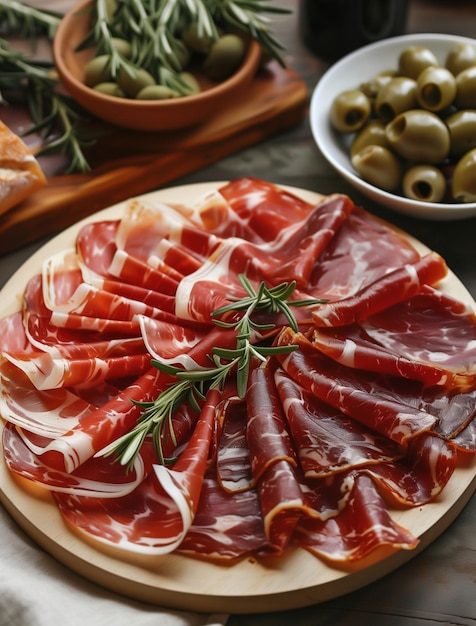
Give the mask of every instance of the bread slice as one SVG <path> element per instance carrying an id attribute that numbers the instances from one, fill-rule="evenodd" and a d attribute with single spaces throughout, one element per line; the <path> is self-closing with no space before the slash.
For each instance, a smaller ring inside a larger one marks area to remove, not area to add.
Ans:
<path id="1" fill-rule="evenodd" d="M 37 160 L 29 149 L 19 137 L 14 133 L 0 120 L 0 215 L 16 205 L 46 184 L 47 180 Z"/>

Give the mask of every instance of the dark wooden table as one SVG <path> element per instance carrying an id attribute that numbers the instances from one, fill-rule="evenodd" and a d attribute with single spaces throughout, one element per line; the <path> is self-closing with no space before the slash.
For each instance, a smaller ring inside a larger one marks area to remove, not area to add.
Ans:
<path id="1" fill-rule="evenodd" d="M 276 614 L 230 616 L 228 626 L 260 626 L 292 624 L 296 626 L 354 626 L 361 623 L 370 626 L 425 626 L 446 624 L 468 626 L 476 623 L 476 495 L 472 499 L 454 523 L 430 546 L 401 568 L 368 587 L 339 599 L 297 610 Z M 325 194 L 337 191 L 346 193 L 367 209 L 399 226 L 442 255 L 450 266 L 476 299 L 476 218 L 452 222 L 438 222 L 415 219 L 387 210 L 363 197 L 338 176 L 323 159 L 313 142 L 307 117 L 299 125 L 259 144 L 176 181 L 180 184 L 211 180 L 223 180 L 250 174 L 274 182 L 314 190 Z M 469 36 L 476 35 L 476 3 L 471 0 L 465 1 L 410 0 L 407 32 L 443 32 Z M 279 0 L 276 4 L 293 9 L 293 14 L 276 20 L 275 34 L 286 45 L 285 60 L 301 74 L 311 92 L 328 65 L 307 49 L 301 38 L 298 23 L 298 0 Z M 0 258 L 0 287 L 14 271 L 42 242 L 37 243 Z"/>

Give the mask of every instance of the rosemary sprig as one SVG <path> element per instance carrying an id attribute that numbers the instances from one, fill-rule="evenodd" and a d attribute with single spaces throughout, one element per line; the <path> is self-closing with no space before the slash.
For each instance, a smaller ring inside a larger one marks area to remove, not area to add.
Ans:
<path id="1" fill-rule="evenodd" d="M 154 445 L 159 460 L 162 464 L 173 460 L 164 458 L 162 443 L 167 433 L 174 439 L 172 417 L 179 406 L 184 402 L 188 402 L 198 412 L 208 390 L 214 388 L 222 389 L 227 379 L 232 373 L 236 374 L 237 391 L 240 398 L 245 398 L 251 364 L 255 360 L 264 362 L 273 355 L 289 353 L 297 349 L 298 345 L 271 346 L 258 342 L 264 333 L 276 329 L 272 316 L 284 314 L 287 323 L 297 332 L 298 325 L 290 307 L 310 306 L 324 302 L 318 299 L 298 300 L 290 300 L 296 285 L 294 281 L 289 283 L 285 282 L 269 288 L 262 282 L 256 291 L 246 276 L 240 275 L 240 281 L 247 294 L 243 299 L 230 296 L 231 303 L 216 310 L 211 314 L 214 323 L 221 327 L 234 330 L 236 334 L 236 347 L 231 349 L 216 346 L 209 357 L 214 366 L 208 368 L 189 370 L 169 365 L 155 359 L 151 363 L 162 372 L 177 379 L 152 402 L 136 403 L 144 409 L 134 428 L 102 450 L 100 454 L 104 456 L 114 456 L 116 460 L 130 469 L 147 435 L 151 432 Z M 254 320 L 252 315 L 258 311 L 271 317 L 269 322 L 261 323 Z"/>
<path id="2" fill-rule="evenodd" d="M 21 53 L 13 50 L 5 40 L 0 39 L 0 104 L 9 105 L 8 93 L 23 93 L 33 122 L 26 134 L 31 134 L 35 132 L 42 132 L 47 142 L 37 154 L 39 156 L 59 149 L 70 158 L 70 164 L 65 173 L 77 171 L 87 172 L 90 168 L 82 148 L 88 144 L 77 129 L 77 123 L 80 117 L 72 100 L 57 91 L 58 80 L 52 68 L 47 64 L 34 62 Z M 61 132 L 58 138 L 50 140 L 52 131 Z"/>
<path id="3" fill-rule="evenodd" d="M 43 147 L 38 151 L 37 156 L 52 152 L 62 152 L 70 159 L 66 173 L 90 171 L 90 167 L 83 151 L 83 147 L 90 144 L 82 135 L 78 128 L 80 113 L 72 100 L 57 90 L 59 83 L 52 62 L 38 61 L 13 49 L 5 39 L 0 39 L 0 105 L 9 106 L 11 99 L 22 93 L 33 122 L 26 134 L 41 133 L 45 142 Z M 29 40 L 32 46 L 39 35 L 51 41 L 62 16 L 52 11 L 40 10 L 16 0 L 2 0 L 0 7 L 1 32 L 7 35 L 16 35 Z"/>
<path id="4" fill-rule="evenodd" d="M 33 38 L 38 35 L 44 35 L 52 39 L 61 18 L 60 14 L 53 11 L 43 10 L 37 9 L 17 0 L 2 0 L 0 7 L 0 16 L 1 32 L 6 31 L 2 34 L 13 33 L 25 38 Z"/>
<path id="5" fill-rule="evenodd" d="M 277 59 L 280 64 L 284 67 L 284 62 L 280 53 L 284 50 L 284 46 L 273 37 L 270 26 L 271 22 L 265 15 L 265 13 L 274 14 L 283 14 L 290 13 L 289 10 L 267 4 L 268 0 L 224 0 L 211 3 L 216 5 L 215 19 L 231 28 L 235 28 L 244 32 L 260 43 L 263 49 L 273 58 Z"/>

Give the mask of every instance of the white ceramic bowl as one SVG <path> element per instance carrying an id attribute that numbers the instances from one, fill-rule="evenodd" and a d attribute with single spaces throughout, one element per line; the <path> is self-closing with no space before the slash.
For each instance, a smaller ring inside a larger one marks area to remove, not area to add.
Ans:
<path id="1" fill-rule="evenodd" d="M 393 210 L 419 218 L 437 220 L 456 220 L 476 216 L 476 203 L 432 203 L 413 200 L 381 190 L 361 179 L 352 167 L 349 156 L 349 139 L 332 129 L 329 120 L 329 112 L 334 98 L 343 91 L 356 87 L 375 76 L 380 71 L 397 68 L 399 54 L 406 48 L 412 45 L 421 45 L 430 48 L 436 55 L 443 65 L 448 52 L 459 41 L 476 43 L 476 40 L 451 35 L 437 34 L 411 34 L 387 39 L 361 48 L 338 61 L 323 75 L 312 94 L 310 106 L 310 121 L 312 133 L 318 147 L 326 159 L 347 181 L 373 200 Z"/>

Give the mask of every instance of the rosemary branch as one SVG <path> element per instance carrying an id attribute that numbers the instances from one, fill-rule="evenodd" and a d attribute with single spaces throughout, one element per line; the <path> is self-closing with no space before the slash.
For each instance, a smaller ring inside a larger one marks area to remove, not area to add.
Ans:
<path id="1" fill-rule="evenodd" d="M 90 171 L 90 167 L 82 149 L 91 143 L 84 138 L 78 127 L 81 115 L 73 101 L 58 90 L 59 81 L 54 70 L 53 63 L 38 61 L 12 49 L 11 45 L 4 39 L 0 39 L 0 105 L 9 106 L 11 99 L 22 93 L 33 123 L 25 134 L 39 133 L 44 137 L 45 145 L 38 151 L 37 156 L 52 152 L 62 152 L 70 159 L 66 173 Z M 2 0 L 0 7 L 0 21 L 6 34 L 14 34 L 30 40 L 33 45 L 37 36 L 43 36 L 51 41 L 61 18 L 61 14 L 37 9 L 15 0 Z"/>
<path id="2" fill-rule="evenodd" d="M 177 379 L 152 402 L 136 403 L 144 409 L 135 427 L 103 449 L 100 454 L 104 456 L 113 456 L 116 460 L 130 469 L 147 435 L 151 432 L 157 456 L 161 464 L 174 461 L 164 458 L 162 443 L 167 433 L 174 439 L 172 420 L 174 413 L 182 403 L 187 402 L 198 412 L 209 388 L 217 388 L 222 389 L 229 376 L 235 373 L 238 396 L 243 399 L 246 393 L 250 368 L 254 359 L 265 362 L 270 356 L 292 352 L 299 347 L 297 345 L 271 346 L 257 342 L 255 337 L 261 337 L 264 331 L 271 331 L 277 328 L 272 316 L 284 314 L 287 323 L 297 332 L 298 325 L 291 308 L 316 305 L 324 301 L 316 299 L 298 300 L 290 300 L 296 285 L 294 281 L 289 283 L 285 282 L 269 288 L 262 282 L 256 291 L 245 275 L 240 275 L 240 281 L 248 296 L 240 299 L 230 297 L 230 304 L 216 310 L 211 314 L 213 322 L 217 325 L 229 329 L 234 329 L 236 336 L 236 346 L 232 349 L 216 346 L 209 357 L 214 366 L 209 368 L 189 370 L 169 365 L 155 359 L 151 363 L 161 371 Z M 270 318 L 269 322 L 261 323 L 254 320 L 252 315 L 259 311 Z"/>
<path id="3" fill-rule="evenodd" d="M 2 0 L 0 7 L 0 23 L 2 26 L 2 32 L 16 34 L 25 38 L 33 38 L 37 35 L 45 35 L 50 39 L 52 39 L 61 18 L 60 14 L 53 11 L 43 10 L 37 9 L 17 0 Z"/>

